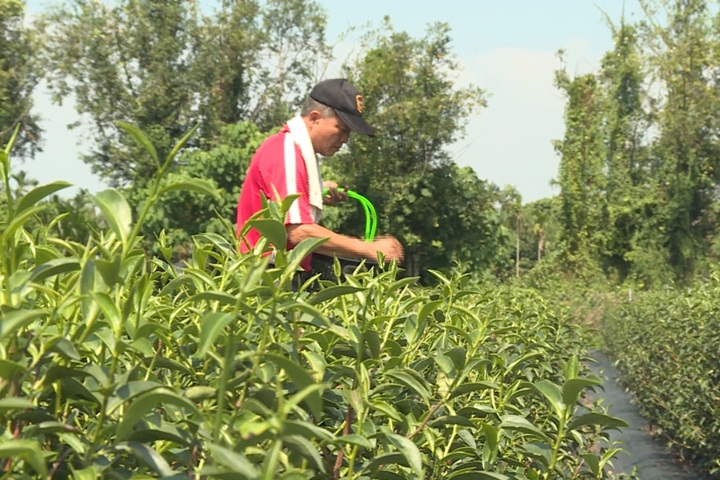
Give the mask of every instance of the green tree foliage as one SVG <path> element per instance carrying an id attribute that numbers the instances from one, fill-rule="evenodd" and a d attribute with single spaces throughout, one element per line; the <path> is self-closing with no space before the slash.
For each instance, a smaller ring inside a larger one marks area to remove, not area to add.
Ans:
<path id="1" fill-rule="evenodd" d="M 412 274 L 418 274 L 421 268 L 448 267 L 454 260 L 472 263 L 475 268 L 485 268 L 495 263 L 503 241 L 494 207 L 495 188 L 477 179 L 471 170 L 455 167 L 446 148 L 463 135 L 468 116 L 485 104 L 484 91 L 472 86 L 461 88 L 454 84 L 451 74 L 459 68 L 452 55 L 449 27 L 443 23 L 429 26 L 424 37 L 416 39 L 404 32 L 396 32 L 386 17 L 383 27 L 365 36 L 363 53 L 346 69 L 365 97 L 365 114 L 376 130 L 376 138 L 352 137 L 348 154 L 330 163 L 330 173 L 370 198 L 380 213 L 378 230 L 397 234 L 406 247 L 407 267 Z M 362 224 L 355 216 L 341 218 L 337 228 L 341 231 L 359 233 L 356 226 Z"/>
<path id="2" fill-rule="evenodd" d="M 532 269 L 537 263 L 542 261 L 553 252 L 558 250 L 560 243 L 560 212 L 561 206 L 559 197 L 551 197 L 542 199 L 522 205 L 519 212 L 519 223 L 515 222 L 515 235 L 518 235 L 519 253 L 519 265 L 520 275 Z"/>
<path id="3" fill-rule="evenodd" d="M 21 122 L 24 126 L 15 146 L 15 155 L 20 156 L 27 154 L 32 155 L 37 150 L 41 130 L 37 123 L 37 117 L 31 113 L 32 105 L 32 93 L 38 81 L 37 69 L 35 61 L 36 39 L 31 30 L 25 27 L 24 2 L 20 0 L 0 0 L 0 144 L 5 145 L 9 140 L 17 124 Z"/>
<path id="4" fill-rule="evenodd" d="M 117 186 L 134 181 L 140 189 L 156 166 L 151 157 L 140 150 L 132 140 L 120 134 L 112 122 L 119 119 L 135 124 L 149 135 L 161 159 L 168 154 L 174 143 L 194 125 L 200 124 L 200 132 L 188 146 L 214 145 L 223 125 L 247 119 L 266 125 L 276 125 L 286 117 L 289 107 L 315 78 L 317 66 L 327 58 L 324 37 L 325 16 L 311 0 L 223 1 L 214 15 L 205 15 L 193 1 L 125 0 L 110 4 L 84 0 L 75 0 L 50 10 L 44 18 L 44 30 L 47 36 L 44 64 L 55 100 L 61 102 L 73 93 L 77 110 L 92 121 L 93 151 L 83 158 L 94 170 Z"/>
<path id="5" fill-rule="evenodd" d="M 650 19 L 645 32 L 649 47 L 654 54 L 651 58 L 654 78 L 659 85 L 654 114 L 659 135 L 653 145 L 653 156 L 658 159 L 663 206 L 664 242 L 667 246 L 670 263 L 679 277 L 684 278 L 691 276 L 708 249 L 708 238 L 716 228 L 713 209 L 720 172 L 718 165 L 720 150 L 718 139 L 720 124 L 717 115 L 720 99 L 718 88 L 717 54 L 720 43 L 720 34 L 709 10 L 707 1 L 696 0 L 643 2 Z M 653 22 L 653 14 L 658 8 L 667 18 L 667 25 L 663 26 Z"/>
<path id="6" fill-rule="evenodd" d="M 691 277 L 706 256 L 717 228 L 716 208 L 718 141 L 718 121 L 715 114 L 719 103 L 715 57 L 720 43 L 716 26 L 704 0 L 642 2 L 648 18 L 636 27 L 622 23 L 613 30 L 615 48 L 603 57 L 601 72 L 571 79 L 564 71 L 558 72 L 557 83 L 568 95 L 565 138 L 557 147 L 562 157 L 559 176 L 563 206 L 563 239 L 570 256 L 598 263 L 609 274 L 619 280 L 629 279 L 651 285 Z"/>
<path id="7" fill-rule="evenodd" d="M 562 142 L 556 142 L 556 148 L 561 157 L 560 162 L 558 183 L 561 189 L 562 214 L 561 221 L 564 240 L 570 262 L 587 257 L 590 253 L 603 248 L 606 240 L 604 233 L 606 205 L 605 197 L 606 179 L 604 172 L 604 159 L 605 149 L 602 126 L 603 122 L 603 93 L 594 74 L 589 74 L 570 79 L 565 70 L 560 70 L 556 77 L 557 86 L 565 92 L 568 98 L 565 114 L 565 135 Z"/>
<path id="8" fill-rule="evenodd" d="M 645 212 L 657 209 L 658 190 L 646 145 L 643 141 L 648 129 L 649 120 L 643 104 L 646 99 L 643 85 L 645 70 L 637 29 L 623 21 L 618 28 L 613 28 L 615 48 L 604 56 L 598 78 L 605 92 L 603 109 L 606 119 L 604 128 L 607 184 L 606 189 L 608 242 L 602 256 L 603 265 L 609 273 L 622 280 L 629 275 L 638 273 L 636 268 L 637 254 L 648 251 L 648 245 L 640 240 L 653 230 L 652 220 L 646 218 Z M 651 252 L 663 252 L 654 247 Z"/>
<path id="9" fill-rule="evenodd" d="M 217 145 L 207 151 L 199 150 L 189 150 L 184 152 L 177 164 L 173 166 L 168 181 L 180 181 L 193 179 L 202 179 L 210 182 L 216 190 L 219 198 L 212 198 L 197 192 L 174 190 L 167 193 L 152 206 L 142 230 L 149 245 L 154 243 L 159 233 L 164 229 L 168 245 L 175 245 L 180 256 L 192 246 L 192 235 L 203 232 L 212 232 L 234 236 L 234 232 L 227 232 L 227 225 L 235 223 L 237 202 L 244 177 L 254 152 L 266 136 L 258 130 L 255 124 L 250 122 L 241 122 L 223 127 L 217 141 Z M 147 189 L 132 190 L 131 203 L 140 205 L 143 198 L 147 197 Z"/>

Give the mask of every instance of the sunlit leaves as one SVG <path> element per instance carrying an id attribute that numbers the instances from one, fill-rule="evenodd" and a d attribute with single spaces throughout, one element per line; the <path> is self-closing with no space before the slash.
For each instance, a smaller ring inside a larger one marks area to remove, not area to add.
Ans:
<path id="1" fill-rule="evenodd" d="M 16 272 L 4 280 L 3 291 L 13 301 L 4 306 L 0 323 L 0 417 L 11 425 L 19 425 L 27 442 L 5 452 L 22 460 L 11 465 L 14 474 L 50 470 L 62 453 L 73 466 L 76 478 L 122 475 L 231 477 L 245 479 L 358 477 L 387 478 L 507 478 L 598 469 L 610 457 L 577 447 L 577 440 L 623 424 L 606 412 L 579 406 L 584 391 L 598 384 L 577 359 L 582 339 L 574 327 L 560 326 L 538 297 L 522 290 L 485 289 L 467 284 L 467 277 L 453 271 L 437 272 L 438 287 L 419 287 L 416 278 L 399 278 L 396 266 L 348 273 L 342 283 L 324 282 L 311 290 L 292 291 L 290 282 L 299 264 L 322 240 L 307 240 L 287 252 L 284 215 L 292 200 L 268 203 L 254 224 L 265 235 L 256 252 L 239 255 L 232 240 L 212 232 L 194 237 L 192 254 L 179 266 L 139 250 L 128 201 L 117 190 L 107 190 L 93 197 L 110 230 L 93 232 L 86 246 L 27 233 L 18 225 L 23 243 Z M 275 247 L 275 265 L 269 268 L 268 245 Z M 60 454 L 52 444 L 55 437 L 68 446 Z"/>
<path id="2" fill-rule="evenodd" d="M 93 202 L 101 211 L 105 219 L 112 230 L 126 249 L 128 246 L 128 238 L 132 228 L 132 211 L 125 198 L 116 189 L 108 189 L 99 193 L 93 197 Z"/>

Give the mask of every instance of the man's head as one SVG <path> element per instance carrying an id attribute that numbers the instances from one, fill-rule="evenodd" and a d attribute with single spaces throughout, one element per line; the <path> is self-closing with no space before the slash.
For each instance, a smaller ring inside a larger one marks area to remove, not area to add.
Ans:
<path id="1" fill-rule="evenodd" d="M 319 83 L 311 90 L 310 94 L 302 108 L 301 115 L 306 121 L 313 146 L 316 152 L 326 156 L 336 153 L 348 139 L 351 130 L 364 135 L 374 135 L 374 131 L 367 123 L 362 116 L 363 106 L 363 100 L 357 89 L 345 79 L 329 79 Z"/>

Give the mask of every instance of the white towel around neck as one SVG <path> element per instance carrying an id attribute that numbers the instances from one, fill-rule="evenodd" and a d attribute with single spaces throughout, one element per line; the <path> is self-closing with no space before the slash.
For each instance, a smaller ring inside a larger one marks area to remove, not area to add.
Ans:
<path id="1" fill-rule="evenodd" d="M 299 147 L 303 157 L 308 175 L 309 187 L 309 199 L 310 205 L 321 210 L 323 209 L 322 186 L 322 178 L 320 177 L 319 164 L 310 139 L 306 126 L 302 117 L 298 115 L 287 122 L 289 133 L 294 141 Z"/>

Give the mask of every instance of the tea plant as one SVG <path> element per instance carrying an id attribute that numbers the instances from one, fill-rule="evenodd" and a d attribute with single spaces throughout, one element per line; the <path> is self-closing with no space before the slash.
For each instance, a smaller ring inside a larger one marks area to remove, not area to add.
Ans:
<path id="1" fill-rule="evenodd" d="M 9 147 L 1 156 L 7 205 L 1 237 L 0 414 L 4 427 L 0 436 L 0 465 L 7 478 L 84 478 L 395 479 L 409 478 L 511 479 L 605 478 L 604 468 L 618 450 L 607 443 L 607 431 L 625 424 L 584 399 L 584 391 L 599 388 L 602 381 L 584 368 L 585 350 L 579 327 L 528 290 L 472 287 L 465 276 L 436 274 L 439 286 L 421 289 L 412 278 L 402 278 L 395 267 L 356 272 L 341 283 L 322 282 L 320 290 L 291 289 L 293 275 L 303 257 L 321 241 L 305 241 L 289 252 L 279 250 L 272 268 L 265 254 L 271 246 L 287 243 L 283 219 L 292 199 L 270 204 L 251 222 L 265 237 L 252 254 L 238 255 L 232 226 L 223 234 L 196 235 L 191 257 L 181 269 L 172 263 L 172 247 L 158 234 L 159 257 L 149 257 L 138 247 L 140 222 L 154 201 L 165 191 L 184 188 L 213 194 L 203 182 L 171 182 L 165 171 L 184 141 L 161 163 L 143 132 L 122 124 L 158 163 L 158 178 L 135 222 L 124 196 L 111 189 L 92 198 L 110 227 L 81 245 L 53 236 L 53 223 L 30 228 L 29 220 L 44 207 L 41 200 L 67 184 L 43 185 L 16 200 L 7 188 Z"/>
<path id="2" fill-rule="evenodd" d="M 608 343 L 628 389 L 633 392 L 644 416 L 654 425 L 654 430 L 682 457 L 695 463 L 703 470 L 711 475 L 720 474 L 720 408 L 720 365 L 718 357 L 720 350 L 720 311 L 716 301 L 720 293 L 720 278 L 716 272 L 707 281 L 687 290 L 670 290 L 647 292 L 633 295 L 633 299 L 620 304 L 608 319 L 606 333 Z"/>

